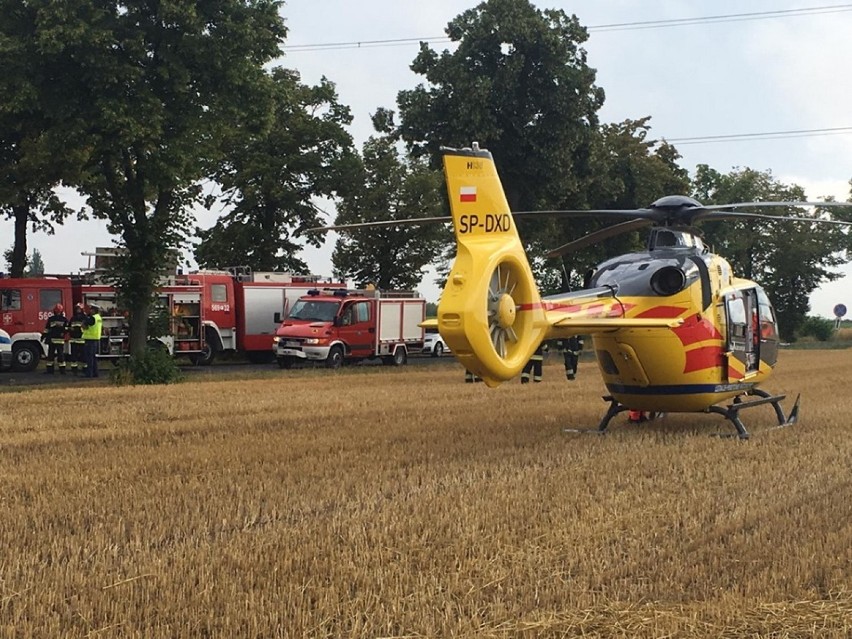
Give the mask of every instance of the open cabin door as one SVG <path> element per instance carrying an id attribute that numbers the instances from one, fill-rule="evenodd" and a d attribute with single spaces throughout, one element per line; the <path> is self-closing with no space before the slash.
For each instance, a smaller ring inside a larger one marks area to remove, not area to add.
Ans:
<path id="1" fill-rule="evenodd" d="M 755 288 L 738 290 L 725 295 L 725 305 L 727 324 L 728 382 L 736 382 L 748 377 L 758 370 L 760 354 L 760 329 L 758 315 L 758 294 Z"/>

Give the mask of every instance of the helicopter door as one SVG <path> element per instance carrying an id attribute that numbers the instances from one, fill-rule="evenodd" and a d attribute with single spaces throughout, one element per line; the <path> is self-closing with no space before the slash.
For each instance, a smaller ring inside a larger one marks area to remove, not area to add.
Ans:
<path id="1" fill-rule="evenodd" d="M 730 357 L 737 361 L 728 363 L 729 381 L 736 381 L 758 370 L 760 342 L 757 295 L 754 289 L 737 291 L 726 296 L 727 330 L 727 349 Z"/>
<path id="2" fill-rule="evenodd" d="M 759 351 L 760 359 L 770 366 L 774 366 L 777 363 L 778 353 L 779 338 L 777 330 L 777 324 L 773 308 L 768 297 L 762 289 L 758 286 L 757 293 L 759 308 L 760 334 L 760 344 Z"/>

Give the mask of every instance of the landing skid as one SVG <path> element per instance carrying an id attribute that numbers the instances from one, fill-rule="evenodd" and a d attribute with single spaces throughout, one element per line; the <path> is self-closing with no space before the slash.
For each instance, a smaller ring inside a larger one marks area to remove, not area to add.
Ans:
<path id="1" fill-rule="evenodd" d="M 753 389 L 746 395 L 737 396 L 728 407 L 712 406 L 702 411 L 721 415 L 733 424 L 737 432 L 726 436 L 736 436 L 744 440 L 749 439 L 750 435 L 739 417 L 739 412 L 746 409 L 767 404 L 771 404 L 775 411 L 778 422 L 777 429 L 797 423 L 801 396 L 798 396 L 789 416 L 785 416 L 780 403 L 787 395 L 780 395 L 774 396 L 760 389 Z M 612 419 L 617 415 L 630 409 L 610 396 L 603 396 L 604 401 L 609 402 L 609 406 L 597 429 L 563 429 L 563 432 L 572 432 L 604 435 Z M 760 399 L 750 399 L 744 402 L 743 397 L 756 396 Z"/>
<path id="2" fill-rule="evenodd" d="M 737 396 L 728 407 L 710 406 L 705 412 L 720 414 L 730 421 L 737 430 L 737 436 L 741 439 L 749 439 L 750 435 L 739 417 L 739 411 L 766 404 L 771 404 L 775 411 L 778 424 L 775 428 L 780 428 L 795 424 L 798 420 L 800 401 L 799 394 L 789 415 L 786 418 L 779 402 L 785 399 L 786 395 L 778 395 L 774 396 L 760 389 L 752 389 L 747 395 Z M 761 399 L 751 399 L 743 402 L 743 398 L 751 395 L 757 396 Z"/>

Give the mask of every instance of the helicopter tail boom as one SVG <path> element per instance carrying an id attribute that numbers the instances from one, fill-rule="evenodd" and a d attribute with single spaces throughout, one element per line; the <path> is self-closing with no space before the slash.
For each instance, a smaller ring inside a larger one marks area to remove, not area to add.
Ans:
<path id="1" fill-rule="evenodd" d="M 457 254 L 442 294 L 438 310 L 438 325 L 443 338 L 464 366 L 492 387 L 517 376 L 546 335 L 550 326 L 491 154 L 474 145 L 471 149 L 444 149 L 444 167 L 457 246 Z"/>

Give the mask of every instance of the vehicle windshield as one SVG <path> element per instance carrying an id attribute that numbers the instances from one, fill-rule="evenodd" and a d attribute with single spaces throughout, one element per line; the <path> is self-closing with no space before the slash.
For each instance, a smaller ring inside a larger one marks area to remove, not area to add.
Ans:
<path id="1" fill-rule="evenodd" d="M 300 300 L 296 301 L 289 314 L 288 319 L 307 321 L 318 321 L 329 322 L 333 320 L 336 315 L 339 308 L 340 302 L 334 301 L 310 300 Z"/>

